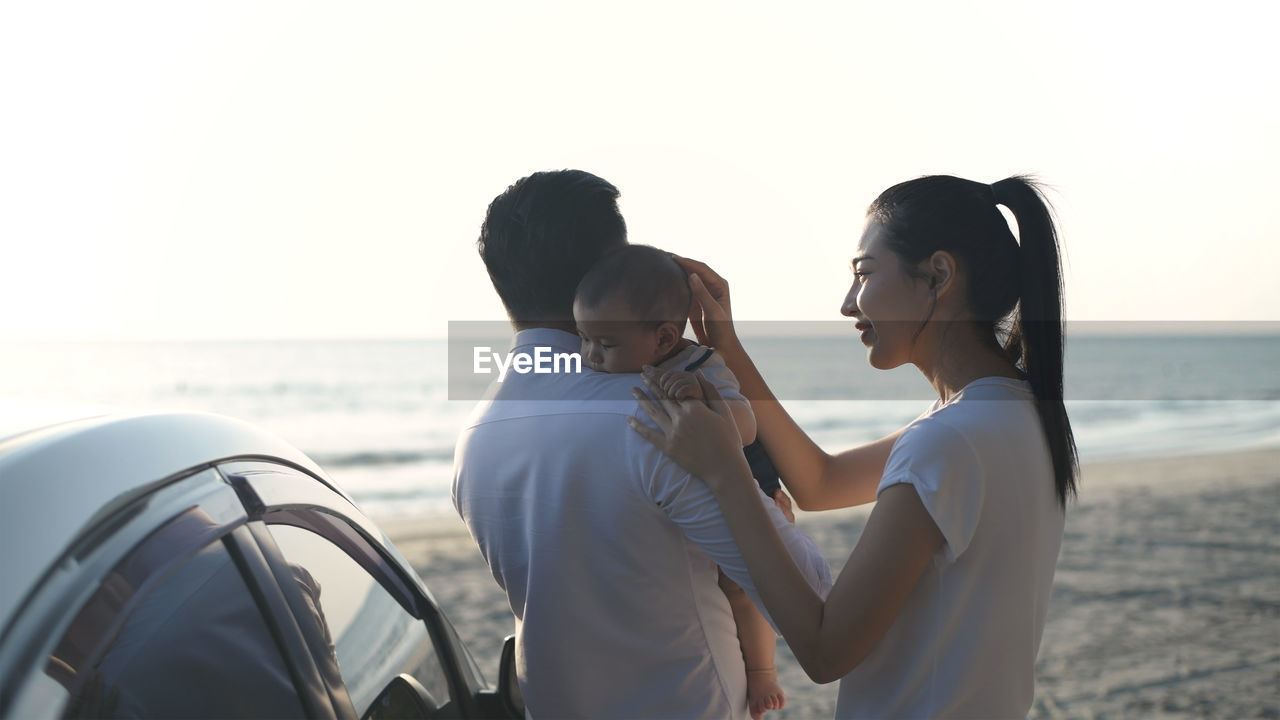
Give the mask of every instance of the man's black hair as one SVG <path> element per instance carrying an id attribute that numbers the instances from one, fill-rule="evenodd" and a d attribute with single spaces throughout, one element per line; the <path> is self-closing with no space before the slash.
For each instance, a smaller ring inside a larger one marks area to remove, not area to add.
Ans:
<path id="1" fill-rule="evenodd" d="M 477 244 L 480 255 L 512 321 L 518 326 L 571 323 L 574 293 L 583 276 L 601 257 L 626 244 L 626 227 L 617 205 L 618 189 L 600 177 L 577 169 L 534 173 L 515 182 L 489 205 Z"/>

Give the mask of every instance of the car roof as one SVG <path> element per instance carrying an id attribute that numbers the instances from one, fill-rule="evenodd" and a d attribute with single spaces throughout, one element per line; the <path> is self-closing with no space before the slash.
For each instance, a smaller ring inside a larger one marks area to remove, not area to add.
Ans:
<path id="1" fill-rule="evenodd" d="M 75 538 L 114 510 L 181 473 L 236 457 L 282 460 L 323 479 L 325 475 L 315 463 L 290 444 L 247 423 L 222 416 L 198 413 L 166 413 L 122 416 L 102 416 L 61 423 L 0 440 L 0 567 L 4 567 L 0 591 L 0 627 L 4 626 L 41 576 L 57 562 Z"/>

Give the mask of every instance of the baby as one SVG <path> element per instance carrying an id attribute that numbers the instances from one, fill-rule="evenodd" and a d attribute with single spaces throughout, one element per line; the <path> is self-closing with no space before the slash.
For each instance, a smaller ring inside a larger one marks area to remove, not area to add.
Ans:
<path id="1" fill-rule="evenodd" d="M 737 380 L 714 350 L 682 337 L 691 301 L 686 273 L 667 253 L 649 246 L 629 245 L 600 260 L 578 285 L 573 308 L 576 325 L 582 339 L 581 356 L 585 365 L 597 371 L 612 373 L 639 373 L 644 365 L 690 372 L 678 382 L 677 397 L 702 399 L 701 388 L 691 373 L 696 369 L 726 398 L 744 447 L 755 443 L 756 423 L 749 402 L 740 394 Z M 762 716 L 765 711 L 783 708 L 786 695 L 778 683 L 774 659 L 776 636 L 766 620 L 743 590 L 721 573 L 720 584 L 732 607 L 747 670 L 749 708 L 754 719 Z M 771 487 L 761 486 L 791 518 L 789 498 L 776 490 L 776 472 Z"/>

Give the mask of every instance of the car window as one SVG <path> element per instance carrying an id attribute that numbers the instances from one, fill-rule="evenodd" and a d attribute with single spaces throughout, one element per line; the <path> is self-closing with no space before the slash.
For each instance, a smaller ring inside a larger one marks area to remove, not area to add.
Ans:
<path id="1" fill-rule="evenodd" d="M 325 537 L 310 530 L 283 524 L 270 524 L 270 532 L 303 592 L 325 626 L 346 690 L 357 713 L 363 717 L 381 691 L 399 674 L 409 674 L 429 693 L 436 707 L 441 707 L 450 701 L 447 678 L 425 623 L 408 612 L 400 601 L 346 552 Z"/>
<path id="2" fill-rule="evenodd" d="M 181 555 L 182 540 L 197 537 L 206 526 L 199 510 L 191 510 L 162 529 L 114 568 L 60 638 L 44 673 L 69 691 L 63 717 L 175 717 L 198 718 L 260 717 L 304 717 L 304 711 L 280 651 L 240 571 L 221 541 L 206 544 L 187 559 Z"/>

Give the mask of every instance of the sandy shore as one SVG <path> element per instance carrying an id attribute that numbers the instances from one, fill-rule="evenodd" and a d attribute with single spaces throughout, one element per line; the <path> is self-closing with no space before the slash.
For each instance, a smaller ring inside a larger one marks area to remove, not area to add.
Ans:
<path id="1" fill-rule="evenodd" d="M 1037 694 L 1031 717 L 1165 717 L 1280 718 L 1280 449 L 1227 454 L 1087 465 L 1079 501 L 1070 508 L 1049 617 L 1037 665 Z M 495 677 L 500 642 L 514 628 L 509 607 L 457 517 L 387 521 L 381 524 L 422 575 L 491 679 Z M 782 643 L 777 660 L 789 701 L 786 710 L 766 716 L 778 719 L 832 717 L 836 686 L 812 685 Z M 802 514 L 797 524 L 814 539 L 838 572 L 864 525 L 866 509 Z"/>

